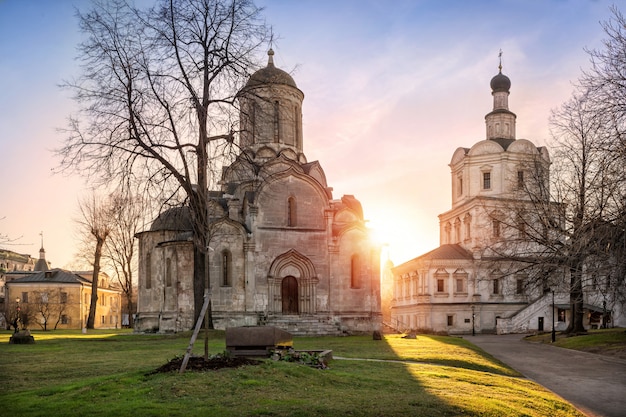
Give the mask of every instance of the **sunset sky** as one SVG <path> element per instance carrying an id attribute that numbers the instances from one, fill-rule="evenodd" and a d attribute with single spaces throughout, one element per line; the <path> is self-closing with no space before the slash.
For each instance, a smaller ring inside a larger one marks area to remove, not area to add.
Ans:
<path id="1" fill-rule="evenodd" d="M 450 208 L 450 177 L 448 164 L 456 148 L 468 147 L 485 137 L 484 116 L 493 109 L 489 80 L 498 73 L 498 51 L 503 50 L 503 71 L 512 81 L 509 107 L 517 116 L 517 137 L 529 139 L 537 145 L 549 144 L 548 118 L 551 110 L 570 97 L 573 83 L 590 61 L 583 48 L 600 48 L 604 35 L 599 22 L 609 19 L 611 2 L 600 0 L 494 0 L 490 1 L 394 0 L 259 0 L 268 23 L 273 26 L 276 65 L 291 73 L 305 96 L 303 108 L 304 150 L 309 161 L 319 160 L 336 199 L 351 193 L 362 202 L 366 217 L 389 246 L 390 257 L 396 265 L 439 246 L 438 215 Z M 56 267 L 70 267 L 75 254 L 77 203 L 90 187 L 81 179 L 50 174 L 58 162 L 50 151 L 59 146 L 62 136 L 56 132 L 74 110 L 68 94 L 57 85 L 76 74 L 76 45 L 80 39 L 74 8 L 88 9 L 88 0 L 0 0 L 0 176 L 2 198 L 0 202 L 0 233 L 18 240 L 4 248 L 37 257 L 42 230 L 47 259 Z"/>

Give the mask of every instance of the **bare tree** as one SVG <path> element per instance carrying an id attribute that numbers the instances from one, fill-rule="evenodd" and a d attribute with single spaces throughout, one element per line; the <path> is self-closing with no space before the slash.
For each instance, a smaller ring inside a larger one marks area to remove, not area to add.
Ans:
<path id="1" fill-rule="evenodd" d="M 116 272 L 116 276 L 126 299 L 126 310 L 129 316 L 129 326 L 133 328 L 133 288 L 134 276 L 137 268 L 135 235 L 140 232 L 145 220 L 145 205 L 142 199 L 131 195 L 113 194 L 112 203 L 115 208 L 111 232 L 105 243 L 105 256 Z"/>
<path id="2" fill-rule="evenodd" d="M 34 299 L 33 306 L 41 320 L 37 320 L 37 322 L 44 331 L 47 331 L 48 322 L 53 312 L 54 307 L 50 301 L 48 291 L 33 291 Z"/>
<path id="3" fill-rule="evenodd" d="M 580 89 L 586 92 L 588 100 L 592 102 L 596 113 L 605 115 L 605 124 L 606 132 L 604 145 L 606 149 L 619 154 L 621 158 L 626 158 L 626 23 L 626 19 L 616 6 L 611 6 L 612 17 L 601 24 L 606 36 L 602 43 L 603 47 L 599 49 L 593 49 L 587 50 L 591 64 L 591 68 L 583 72 L 579 82 Z"/>
<path id="4" fill-rule="evenodd" d="M 196 254 L 194 275 L 195 315 L 199 314 L 206 285 L 207 230 L 208 226 L 207 201 L 210 182 L 215 180 L 223 164 L 232 158 L 234 148 L 236 92 L 243 86 L 252 69 L 257 67 L 254 54 L 265 41 L 268 31 L 260 16 L 260 10 L 249 0 L 160 0 L 155 7 L 144 11 L 122 0 L 96 2 L 91 12 L 78 14 L 81 30 L 87 39 L 79 47 L 82 74 L 79 79 L 67 82 L 65 86 L 73 92 L 82 114 L 70 120 L 64 145 L 56 152 L 61 158 L 60 166 L 64 170 L 78 169 L 103 182 L 130 178 L 141 187 L 144 197 L 171 206 L 187 204 L 190 209 Z"/>
<path id="5" fill-rule="evenodd" d="M 487 248 L 485 259 L 494 262 L 507 275 L 524 276 L 526 289 L 540 295 L 555 288 L 569 293 L 572 316 L 566 333 L 580 333 L 585 331 L 583 323 L 584 288 L 591 288 L 590 276 L 611 276 L 607 268 L 613 268 L 615 254 L 611 247 L 617 240 L 615 216 L 619 211 L 622 184 L 618 177 L 620 161 L 615 153 L 607 152 L 603 145 L 606 132 L 604 114 L 598 114 L 586 95 L 578 93 L 551 115 L 552 163 L 549 184 L 545 168 L 530 159 L 522 170 L 531 177 L 517 188 L 517 199 L 503 200 L 499 210 L 492 210 L 491 219 L 501 230 L 501 239 L 495 239 Z"/>
<path id="6" fill-rule="evenodd" d="M 84 234 L 91 237 L 93 256 L 92 288 L 89 313 L 86 325 L 86 328 L 93 330 L 94 326 L 98 297 L 98 285 L 104 246 L 106 241 L 114 227 L 117 208 L 110 198 L 99 198 L 94 193 L 91 197 L 83 200 L 79 203 L 80 217 L 77 221 Z"/>
<path id="7" fill-rule="evenodd" d="M 34 299 L 32 306 L 40 320 L 36 320 L 37 322 L 44 331 L 47 331 L 50 323 L 54 323 L 54 327 L 55 331 L 62 317 L 66 310 L 67 304 L 67 293 L 65 293 L 61 287 L 53 290 L 39 291 L 33 291 Z"/>

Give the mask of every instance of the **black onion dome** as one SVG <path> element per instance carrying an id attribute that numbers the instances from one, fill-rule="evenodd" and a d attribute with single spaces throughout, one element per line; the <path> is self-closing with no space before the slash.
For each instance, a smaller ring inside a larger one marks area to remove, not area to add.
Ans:
<path id="1" fill-rule="evenodd" d="M 246 88 L 255 87 L 260 85 L 273 84 L 282 84 L 297 88 L 297 86 L 293 78 L 286 72 L 274 66 L 273 59 L 274 52 L 271 48 L 268 52 L 268 65 L 252 74 L 246 85 Z"/>
<path id="2" fill-rule="evenodd" d="M 511 82 L 509 78 L 500 72 L 491 79 L 490 85 L 493 92 L 508 92 L 511 86 Z"/>
<path id="3" fill-rule="evenodd" d="M 167 210 L 161 213 L 153 222 L 149 231 L 160 231 L 164 230 L 175 231 L 187 231 L 192 230 L 192 225 L 191 218 L 188 207 L 175 207 Z"/>

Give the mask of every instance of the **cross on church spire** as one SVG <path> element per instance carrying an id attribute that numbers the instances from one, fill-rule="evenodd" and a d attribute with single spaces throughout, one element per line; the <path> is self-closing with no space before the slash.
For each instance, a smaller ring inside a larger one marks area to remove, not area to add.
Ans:
<path id="1" fill-rule="evenodd" d="M 499 56 L 498 54 L 499 60 L 499 64 L 498 69 L 499 67 L 499 71 L 501 74 L 502 66 L 502 55 L 503 53 L 501 48 L 499 51 Z"/>

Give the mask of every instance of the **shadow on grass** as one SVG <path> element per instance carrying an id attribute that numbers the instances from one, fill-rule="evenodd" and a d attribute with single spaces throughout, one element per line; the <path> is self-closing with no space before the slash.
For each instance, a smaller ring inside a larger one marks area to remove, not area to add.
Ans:
<path id="1" fill-rule="evenodd" d="M 154 416 L 166 415 L 257 416 L 326 416 L 330 415 L 383 416 L 530 415 L 574 415 L 566 404 L 553 399 L 527 380 L 511 378 L 487 357 L 456 339 L 422 336 L 413 340 L 389 335 L 381 341 L 372 340 L 371 336 L 294 338 L 295 349 L 332 349 L 335 355 L 357 358 L 396 360 L 401 362 L 332 361 L 328 370 L 315 369 L 293 363 L 266 361 L 262 365 L 215 371 L 145 375 L 175 356 L 184 354 L 190 335 L 141 335 L 123 332 L 90 338 L 60 332 L 54 337 L 42 338 L 34 345 L 11 345 L 0 342 L 0 394 L 4 412 L 20 416 L 57 415 L 61 409 L 64 415 L 131 415 Z M 222 352 L 225 347 L 223 332 L 213 332 L 210 337 L 210 353 Z M 202 341 L 194 347 L 194 352 L 202 352 Z M 555 412 L 556 408 L 566 410 L 567 414 Z"/>

